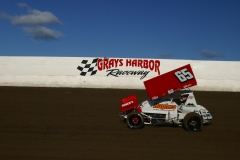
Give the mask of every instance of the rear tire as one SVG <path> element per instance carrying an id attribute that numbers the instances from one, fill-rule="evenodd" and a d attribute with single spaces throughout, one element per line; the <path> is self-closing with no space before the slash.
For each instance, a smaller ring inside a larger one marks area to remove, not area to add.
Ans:
<path id="1" fill-rule="evenodd" d="M 203 119 L 199 114 L 192 112 L 190 113 L 188 113 L 184 118 L 184 122 L 183 120 L 184 126 L 184 128 L 188 131 L 194 132 L 198 132 L 202 130 L 203 123 Z"/>
<path id="2" fill-rule="evenodd" d="M 136 112 L 131 112 L 133 113 L 129 113 L 126 120 L 127 124 L 128 127 L 132 129 L 139 129 L 143 127 L 144 125 L 144 119 L 142 115 L 140 113 Z"/>

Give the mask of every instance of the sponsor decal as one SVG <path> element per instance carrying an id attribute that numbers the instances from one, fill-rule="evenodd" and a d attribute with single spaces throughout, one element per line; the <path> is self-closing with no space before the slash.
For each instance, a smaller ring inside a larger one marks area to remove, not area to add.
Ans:
<path id="1" fill-rule="evenodd" d="M 192 84 L 187 84 L 189 85 L 184 85 L 183 88 L 188 88 L 192 86 Z"/>
<path id="2" fill-rule="evenodd" d="M 142 103 L 144 105 L 148 104 L 148 101 L 147 100 Z"/>
<path id="3" fill-rule="evenodd" d="M 129 101 L 129 102 L 122 104 L 122 107 L 124 107 L 134 103 L 133 101 Z"/>
<path id="4" fill-rule="evenodd" d="M 168 94 L 174 93 L 174 91 L 175 90 L 172 89 L 168 90 Z"/>
<path id="5" fill-rule="evenodd" d="M 154 100 L 160 98 L 157 96 L 153 96 L 152 99 Z"/>
<path id="6" fill-rule="evenodd" d="M 80 74 L 82 76 L 91 75 L 89 76 L 96 75 L 97 75 L 97 72 L 102 72 L 104 71 L 106 73 L 105 76 L 112 76 L 116 77 L 123 76 L 141 76 L 140 78 L 141 80 L 145 78 L 149 73 L 150 72 L 156 72 L 159 76 L 160 74 L 160 60 L 144 59 L 131 59 L 111 58 L 96 58 L 92 60 L 84 60 L 82 61 L 80 66 L 76 68 L 81 71 Z"/>
<path id="7" fill-rule="evenodd" d="M 157 108 L 163 110 L 175 110 L 176 109 L 176 105 L 162 104 L 157 104 L 153 106 L 153 108 Z"/>

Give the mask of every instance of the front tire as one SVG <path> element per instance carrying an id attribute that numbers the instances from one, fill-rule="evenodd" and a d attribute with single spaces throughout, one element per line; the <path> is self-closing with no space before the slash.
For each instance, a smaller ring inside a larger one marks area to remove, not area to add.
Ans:
<path id="1" fill-rule="evenodd" d="M 144 125 L 144 119 L 142 115 L 140 113 L 136 112 L 131 112 L 133 113 L 129 113 L 126 120 L 127 124 L 128 127 L 132 129 L 139 129 L 143 127 Z"/>
<path id="2" fill-rule="evenodd" d="M 192 112 L 190 113 L 188 113 L 184 118 L 184 128 L 188 131 L 194 132 L 198 132 L 202 130 L 203 123 L 203 119 L 199 114 Z"/>

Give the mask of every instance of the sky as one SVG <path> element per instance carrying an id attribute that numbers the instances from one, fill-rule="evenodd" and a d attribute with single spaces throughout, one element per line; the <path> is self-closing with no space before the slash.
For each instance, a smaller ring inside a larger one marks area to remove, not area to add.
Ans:
<path id="1" fill-rule="evenodd" d="M 33 56 L 68 57 L 105 57 L 128 58 L 173 59 L 200 60 L 229 61 L 240 61 L 240 0 L 2 0 L 0 3 L 0 56 Z"/>

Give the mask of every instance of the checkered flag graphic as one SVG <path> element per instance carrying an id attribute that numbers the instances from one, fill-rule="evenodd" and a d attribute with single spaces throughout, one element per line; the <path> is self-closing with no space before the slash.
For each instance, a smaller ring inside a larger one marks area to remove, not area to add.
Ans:
<path id="1" fill-rule="evenodd" d="M 80 74 L 82 76 L 86 76 L 88 72 L 89 73 L 90 73 L 91 76 L 96 74 L 97 73 L 97 69 L 94 68 L 98 65 L 97 64 L 98 58 L 95 58 L 97 59 L 93 59 L 90 63 L 89 61 L 91 60 L 82 60 L 81 64 L 83 64 L 83 68 L 82 66 L 78 66 L 77 69 L 81 71 Z"/>

